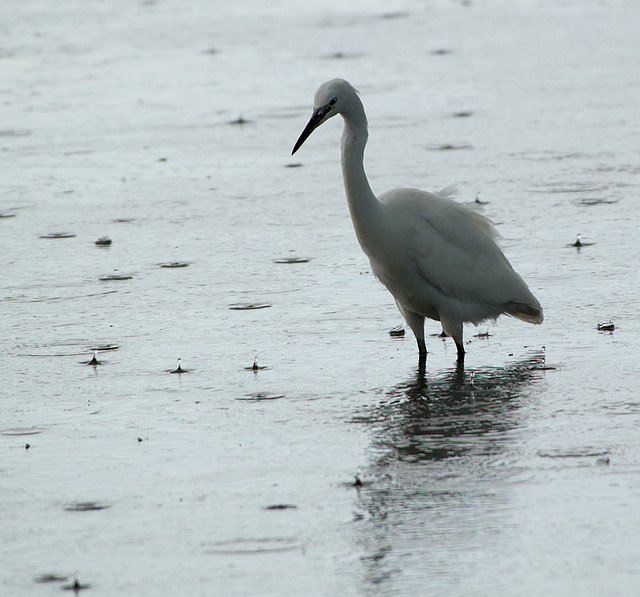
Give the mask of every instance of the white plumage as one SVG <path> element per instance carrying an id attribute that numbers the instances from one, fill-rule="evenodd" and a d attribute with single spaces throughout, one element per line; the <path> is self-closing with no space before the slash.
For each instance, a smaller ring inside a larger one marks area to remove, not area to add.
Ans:
<path id="1" fill-rule="evenodd" d="M 315 128 L 336 114 L 342 114 L 344 121 L 342 144 L 342 166 L 345 189 L 351 216 L 359 243 L 370 261 L 373 272 L 392 294 L 400 311 L 416 337 L 422 360 L 427 352 L 424 337 L 424 317 L 440 321 L 445 332 L 455 340 L 459 361 L 464 360 L 463 335 L 463 322 L 477 323 L 505 314 L 539 325 L 543 320 L 542 308 L 521 277 L 516 273 L 496 242 L 499 236 L 490 220 L 466 206 L 451 199 L 454 190 L 451 186 L 436 194 L 408 188 L 397 188 L 376 197 L 370 188 L 363 166 L 364 150 L 368 137 L 367 120 L 362 103 L 354 88 L 343 79 L 334 79 L 321 85 L 315 95 L 313 116 L 292 150 L 294 154 Z"/>

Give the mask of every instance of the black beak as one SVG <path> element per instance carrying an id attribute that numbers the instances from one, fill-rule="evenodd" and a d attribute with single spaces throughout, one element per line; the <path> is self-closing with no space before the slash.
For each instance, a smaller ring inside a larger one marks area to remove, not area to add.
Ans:
<path id="1" fill-rule="evenodd" d="M 297 151 L 316 128 L 323 122 L 326 115 L 332 108 L 329 104 L 321 107 L 314 111 L 311 118 L 293 148 L 292 155 Z"/>

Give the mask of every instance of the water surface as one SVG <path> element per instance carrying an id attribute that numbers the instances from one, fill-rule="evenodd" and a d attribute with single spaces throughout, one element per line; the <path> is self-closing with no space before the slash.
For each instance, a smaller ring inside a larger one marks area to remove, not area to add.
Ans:
<path id="1" fill-rule="evenodd" d="M 3 110 L 0 139 L 4 168 L 0 194 L 1 304 L 0 509 L 3 513 L 1 593 L 17 596 L 57 594 L 68 586 L 90 595 L 525 595 L 636 596 L 640 569 L 640 417 L 637 308 L 639 130 L 636 3 L 364 2 L 346 4 L 154 2 L 29 2 L 3 6 Z M 338 75 L 360 89 L 371 127 L 366 167 L 376 193 L 401 185 L 436 190 L 455 183 L 461 202 L 481 197 L 484 213 L 498 224 L 506 253 L 545 307 L 545 324 L 536 328 L 510 319 L 466 330 L 467 365 L 455 367 L 455 347 L 429 322 L 427 368 L 419 368 L 413 338 L 388 335 L 401 321 L 389 294 L 375 281 L 353 235 L 340 179 L 337 120 L 317 131 L 293 159 L 289 152 L 311 113 L 312 95 L 320 82 Z M 610 321 L 615 330 L 597 330 L 597 324 Z"/>

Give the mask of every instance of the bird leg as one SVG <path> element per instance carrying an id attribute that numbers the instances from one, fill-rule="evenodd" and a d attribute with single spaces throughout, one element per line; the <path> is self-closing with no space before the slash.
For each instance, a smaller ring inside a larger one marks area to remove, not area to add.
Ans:
<path id="1" fill-rule="evenodd" d="M 463 345 L 463 326 L 462 322 L 449 319 L 441 315 L 441 321 L 443 332 L 444 332 L 453 339 L 456 345 L 458 362 L 463 363 L 465 356 L 465 351 Z"/>
<path id="2" fill-rule="evenodd" d="M 410 311 L 406 308 L 396 299 L 396 304 L 408 325 L 414 333 L 418 345 L 419 355 L 421 360 L 426 359 L 427 351 L 426 344 L 424 338 L 424 317 L 414 312 Z"/>

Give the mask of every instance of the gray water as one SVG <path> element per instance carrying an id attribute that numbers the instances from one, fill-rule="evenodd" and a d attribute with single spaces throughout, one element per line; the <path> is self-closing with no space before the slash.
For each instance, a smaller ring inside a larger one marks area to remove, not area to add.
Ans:
<path id="1" fill-rule="evenodd" d="M 1 382 L 0 421 L 1 595 L 56 595 L 66 588 L 86 595 L 373 596 L 419 595 L 580 596 L 637 595 L 640 579 L 640 410 L 637 315 L 640 127 L 639 13 L 635 1 L 551 2 L 370 1 L 338 3 L 257 2 L 28 0 L 0 6 L 2 108 L 0 115 Z M 421 370 L 413 338 L 388 335 L 402 320 L 356 244 L 341 185 L 338 120 L 321 127 L 293 158 L 289 152 L 311 113 L 313 93 L 320 82 L 340 75 L 359 88 L 371 124 L 366 166 L 375 192 L 403 185 L 435 190 L 455 184 L 461 201 L 485 200 L 484 213 L 498 224 L 506 253 L 544 306 L 546 321 L 537 328 L 510 319 L 466 329 L 466 367 L 455 367 L 455 347 L 435 322 L 427 322 L 429 359 Z M 611 320 L 614 330 L 596 329 Z"/>

